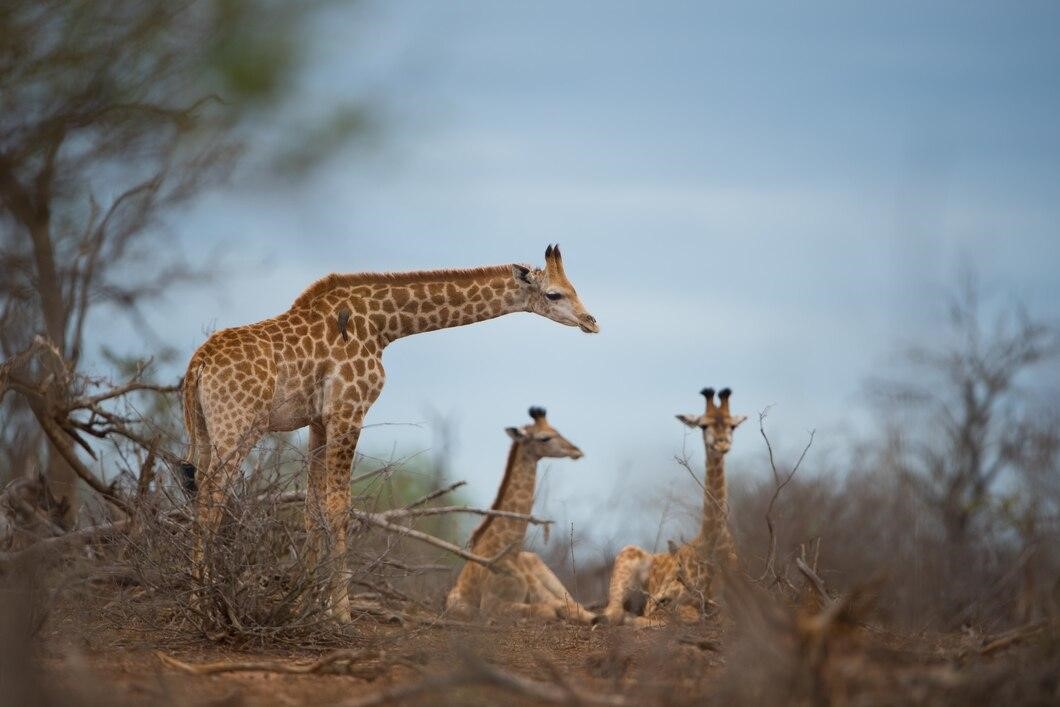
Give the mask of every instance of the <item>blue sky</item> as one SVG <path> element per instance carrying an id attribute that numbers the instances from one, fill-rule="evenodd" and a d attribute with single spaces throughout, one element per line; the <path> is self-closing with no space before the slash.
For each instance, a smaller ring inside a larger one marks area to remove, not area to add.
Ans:
<path id="1" fill-rule="evenodd" d="M 173 230 L 197 253 L 222 252 L 228 273 L 218 287 L 171 297 L 157 308 L 169 340 L 189 356 L 205 330 L 260 320 L 284 310 L 305 286 L 328 271 L 396 270 L 541 261 L 546 243 L 562 243 L 569 274 L 603 329 L 595 338 L 526 314 L 400 341 L 386 352 L 388 383 L 368 422 L 425 423 L 433 410 L 451 418 L 456 430 L 452 475 L 469 480 L 472 500 L 489 503 L 500 477 L 508 444 L 502 428 L 524 422 L 529 404 L 546 405 L 554 424 L 587 452 L 583 461 L 551 463 L 542 494 L 553 517 L 617 541 L 639 540 L 659 522 L 647 503 L 665 495 L 698 497 L 699 491 L 672 459 L 686 444 L 698 464 L 702 446 L 672 416 L 700 409 L 703 385 L 734 387 L 733 409 L 752 415 L 772 403 L 769 425 L 780 448 L 794 455 L 809 429 L 818 428 L 818 458 L 867 428 L 860 381 L 888 367 L 901 345 L 936 337 L 945 296 L 962 264 L 976 268 L 989 292 L 1023 300 L 1038 317 L 1060 320 L 1060 5 L 1053 3 L 495 3 L 382 2 L 330 12 L 314 29 L 315 55 L 301 86 L 305 105 L 327 107 L 361 95 L 380 96 L 384 123 L 379 147 L 342 150 L 309 183 L 293 185 L 252 174 L 201 201 Z M 372 452 L 429 450 L 434 442 L 428 425 L 367 430 L 361 449 Z M 735 478 L 762 471 L 764 449 L 752 424 L 738 432 L 731 461 Z M 102 323 L 101 336 L 129 336 Z"/>

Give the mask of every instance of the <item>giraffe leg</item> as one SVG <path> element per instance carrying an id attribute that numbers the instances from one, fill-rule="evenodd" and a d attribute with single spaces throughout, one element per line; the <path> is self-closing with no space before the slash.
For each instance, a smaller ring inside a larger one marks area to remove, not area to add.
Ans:
<path id="1" fill-rule="evenodd" d="M 558 618 L 556 606 L 550 603 L 528 601 L 532 580 L 528 578 L 517 562 L 513 562 L 500 571 L 492 573 L 486 578 L 482 591 L 480 610 L 485 614 L 492 616 L 505 616 L 515 618 L 539 618 L 547 620 L 554 620 Z"/>
<path id="2" fill-rule="evenodd" d="M 578 623 L 589 624 L 596 616 L 584 608 L 572 597 L 558 578 L 536 553 L 528 552 L 521 552 L 519 560 L 528 576 L 532 577 L 536 582 L 539 589 L 551 603 L 556 606 L 557 612 L 561 618 Z"/>
<path id="3" fill-rule="evenodd" d="M 208 592 L 204 593 L 200 590 L 208 590 L 213 580 L 209 571 L 211 560 L 209 553 L 211 540 L 216 537 L 223 520 L 224 506 L 229 488 L 239 471 L 240 465 L 260 436 L 260 432 L 249 430 L 240 435 L 221 435 L 211 455 L 211 464 L 199 481 L 195 502 L 195 519 L 193 557 L 193 567 L 199 579 L 200 589 L 192 599 L 202 608 Z"/>
<path id="4" fill-rule="evenodd" d="M 447 595 L 445 604 L 446 612 L 454 618 L 461 620 L 468 620 L 474 617 L 477 612 L 476 607 L 455 588 Z"/>
<path id="5" fill-rule="evenodd" d="M 326 532 L 325 503 L 327 486 L 325 457 L 327 436 L 325 427 L 321 421 L 313 421 L 309 428 L 308 453 L 309 458 L 305 512 L 305 523 L 307 536 L 305 558 L 306 566 L 311 573 L 317 570 L 321 555 L 321 542 Z"/>
<path id="6" fill-rule="evenodd" d="M 631 545 L 622 549 L 616 557 L 609 588 L 608 603 L 602 616 L 610 623 L 616 625 L 627 623 L 627 608 L 634 598 L 635 592 L 645 592 L 649 568 L 651 564 L 651 555 L 641 548 Z"/>
<path id="7" fill-rule="evenodd" d="M 535 618 L 550 621 L 556 620 L 559 616 L 556 605 L 550 602 L 537 602 L 521 600 L 514 600 L 506 597 L 507 592 L 498 593 L 488 588 L 484 590 L 480 604 L 480 613 L 492 617 L 503 617 L 520 619 Z M 526 587 L 527 583 L 522 580 L 521 585 Z"/>
<path id="8" fill-rule="evenodd" d="M 324 517 L 326 525 L 325 543 L 332 577 L 329 583 L 331 590 L 331 614 L 339 621 L 347 623 L 350 619 L 346 566 L 346 542 L 351 501 L 350 474 L 363 418 L 363 410 L 351 410 L 333 413 L 327 424 L 326 431 Z"/>
<path id="9" fill-rule="evenodd" d="M 195 538 L 193 552 L 193 565 L 204 582 L 206 543 L 216 534 L 221 521 L 225 496 L 243 461 L 267 429 L 270 391 L 265 382 L 253 385 L 249 382 L 206 371 L 200 375 L 196 387 L 197 395 L 186 400 L 188 420 L 193 426 L 192 436 L 196 463 L 205 464 L 197 467 L 199 489 L 195 496 Z M 237 406 L 236 401 L 257 401 Z"/>
<path id="10" fill-rule="evenodd" d="M 535 618 L 547 621 L 554 621 L 559 618 L 556 607 L 550 604 L 544 603 L 512 602 L 500 599 L 492 598 L 482 610 L 492 616 L 518 618 Z"/>
<path id="11" fill-rule="evenodd" d="M 451 613 L 455 618 L 467 620 L 475 616 L 477 612 L 482 583 L 485 579 L 485 575 L 488 571 L 473 563 L 469 562 L 464 565 L 453 587 L 447 595 L 445 603 L 446 611 Z"/>

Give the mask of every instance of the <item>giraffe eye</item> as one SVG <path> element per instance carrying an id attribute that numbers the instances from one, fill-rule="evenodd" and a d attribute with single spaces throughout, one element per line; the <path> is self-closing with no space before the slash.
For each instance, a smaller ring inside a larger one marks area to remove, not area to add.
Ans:
<path id="1" fill-rule="evenodd" d="M 550 442 L 553 438 L 554 437 L 550 436 L 546 435 L 547 436 L 541 436 L 537 437 L 537 441 L 544 443 Z"/>
<path id="2" fill-rule="evenodd" d="M 563 298 L 563 294 L 558 292 L 547 292 L 546 297 L 550 300 L 557 301 Z"/>

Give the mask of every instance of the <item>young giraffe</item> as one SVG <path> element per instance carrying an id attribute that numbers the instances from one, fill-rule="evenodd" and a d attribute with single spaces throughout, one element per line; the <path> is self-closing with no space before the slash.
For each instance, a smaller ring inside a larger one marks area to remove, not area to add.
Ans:
<path id="1" fill-rule="evenodd" d="M 560 618 L 588 624 L 595 618 L 571 597 L 561 582 L 536 553 L 522 551 L 528 522 L 519 519 L 491 516 L 483 520 L 471 537 L 471 551 L 483 557 L 494 557 L 503 552 L 504 556 L 491 570 L 472 562 L 466 563 L 446 600 L 446 608 L 457 616 L 470 617 L 479 610 L 486 614 L 516 616 L 532 616 L 550 620 Z M 534 422 L 522 428 L 511 427 L 505 430 L 513 440 L 504 476 L 492 509 L 529 514 L 533 505 L 538 461 L 544 457 L 580 459 L 583 453 L 547 422 L 545 409 L 533 407 L 528 411 Z"/>
<path id="2" fill-rule="evenodd" d="M 647 626 L 662 612 L 675 612 L 680 621 L 694 622 L 700 619 L 706 602 L 711 599 L 713 578 L 717 573 L 719 559 L 731 565 L 735 563 L 736 557 L 727 521 L 727 503 L 724 470 L 724 457 L 731 447 L 733 432 L 747 417 L 730 415 L 729 402 L 731 391 L 727 388 L 719 392 L 720 405 L 715 405 L 713 389 L 707 388 L 700 392 L 706 399 L 706 412 L 703 416 L 677 415 L 678 419 L 690 427 L 702 429 L 706 455 L 706 478 L 701 528 L 696 538 L 669 552 L 653 555 L 636 546 L 627 546 L 616 556 L 604 618 L 611 624 L 631 623 L 636 626 Z"/>
<path id="3" fill-rule="evenodd" d="M 327 559 L 340 567 L 344 556 L 350 498 L 349 478 L 363 419 L 384 386 L 383 349 L 397 339 L 419 333 L 465 325 L 517 312 L 532 312 L 591 334 L 600 331 L 595 318 L 587 311 L 565 273 L 559 246 L 547 247 L 544 270 L 516 264 L 471 269 L 391 273 L 331 274 L 308 287 L 286 312 L 269 320 L 216 332 L 193 354 L 183 383 L 184 419 L 191 440 L 189 473 L 201 472 L 196 498 L 197 546 L 194 561 L 201 568 L 207 539 L 218 529 L 226 489 L 254 444 L 268 431 L 288 431 L 310 426 L 306 518 L 314 562 L 324 539 L 328 541 Z M 350 619 L 345 581 L 334 581 L 331 588 L 331 613 L 341 621 Z"/>

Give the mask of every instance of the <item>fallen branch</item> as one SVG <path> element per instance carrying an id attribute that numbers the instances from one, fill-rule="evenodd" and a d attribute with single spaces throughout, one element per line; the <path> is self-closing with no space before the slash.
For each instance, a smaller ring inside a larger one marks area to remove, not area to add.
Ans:
<path id="1" fill-rule="evenodd" d="M 221 662 L 198 664 L 187 663 L 156 650 L 156 655 L 163 664 L 193 675 L 211 675 L 236 672 L 264 672 L 299 675 L 320 673 L 338 664 L 345 664 L 344 673 L 350 673 L 355 663 L 373 659 L 382 660 L 386 654 L 376 650 L 337 650 L 309 663 L 286 663 L 271 661 Z"/>
<path id="2" fill-rule="evenodd" d="M 127 519 L 111 523 L 90 527 L 60 535 L 43 539 L 16 553 L 0 553 L 0 574 L 4 569 L 26 558 L 39 556 L 39 555 L 71 544 L 84 543 L 115 533 L 123 531 L 131 524 L 131 520 Z"/>
<path id="3" fill-rule="evenodd" d="M 1042 631 L 1049 623 L 1046 619 L 1016 628 L 992 638 L 984 641 L 984 644 L 979 651 L 981 655 L 988 655 L 1013 645 Z"/>

